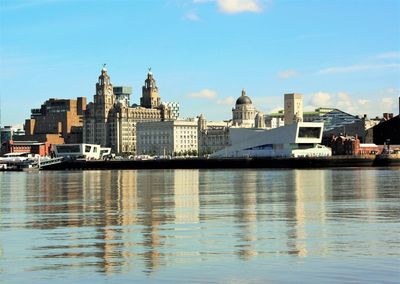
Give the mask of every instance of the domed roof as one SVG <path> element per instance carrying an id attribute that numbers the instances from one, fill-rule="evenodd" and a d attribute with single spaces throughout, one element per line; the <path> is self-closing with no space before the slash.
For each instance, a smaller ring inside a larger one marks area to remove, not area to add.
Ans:
<path id="1" fill-rule="evenodd" d="M 236 105 L 243 105 L 252 104 L 252 103 L 251 99 L 247 96 L 246 97 L 246 92 L 243 88 L 242 93 L 242 94 L 236 101 Z"/>

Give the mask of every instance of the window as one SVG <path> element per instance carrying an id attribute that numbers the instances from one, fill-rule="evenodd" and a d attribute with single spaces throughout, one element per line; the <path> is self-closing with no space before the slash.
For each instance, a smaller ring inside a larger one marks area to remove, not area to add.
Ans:
<path id="1" fill-rule="evenodd" d="M 299 127 L 298 137 L 301 138 L 319 138 L 320 136 L 321 131 L 321 127 Z"/>

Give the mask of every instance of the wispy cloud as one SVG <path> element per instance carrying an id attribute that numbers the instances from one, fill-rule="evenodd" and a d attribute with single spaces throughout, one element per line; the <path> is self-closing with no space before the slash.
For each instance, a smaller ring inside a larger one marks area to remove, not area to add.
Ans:
<path id="1" fill-rule="evenodd" d="M 189 94 L 189 97 L 193 98 L 202 99 L 210 99 L 208 100 L 214 99 L 217 95 L 217 93 L 215 91 L 207 89 L 203 89 L 203 90 Z"/>
<path id="2" fill-rule="evenodd" d="M 195 21 L 199 21 L 200 19 L 200 18 L 197 13 L 196 11 L 190 11 L 186 13 L 183 17 L 184 20 Z"/>
<path id="3" fill-rule="evenodd" d="M 378 59 L 400 59 L 400 52 L 396 51 L 392 51 L 394 52 L 388 52 L 379 54 L 375 57 Z"/>
<path id="4" fill-rule="evenodd" d="M 226 14 L 251 13 L 259 13 L 265 10 L 266 6 L 272 0 L 193 0 L 193 4 L 200 4 L 213 2 L 217 4 L 219 11 Z"/>
<path id="5" fill-rule="evenodd" d="M 190 93 L 188 96 L 188 97 L 196 99 L 208 100 L 214 102 L 215 104 L 222 105 L 227 105 L 232 106 L 234 103 L 234 98 L 231 96 L 225 98 L 219 99 L 221 98 L 217 98 L 217 92 L 214 91 L 209 89 L 204 89 L 197 92 Z"/>
<path id="6" fill-rule="evenodd" d="M 259 13 L 263 11 L 264 7 L 263 5 L 265 1 L 255 0 L 218 0 L 217 2 L 219 10 L 223 13 L 232 14 L 242 13 L 244 12 Z"/>
<path id="7" fill-rule="evenodd" d="M 317 73 L 324 74 L 345 73 L 362 72 L 371 70 L 382 69 L 400 68 L 400 64 L 398 63 L 390 63 L 386 64 L 380 64 L 360 65 L 341 66 L 339 67 L 330 67 L 319 70 L 319 72 Z"/>
<path id="8" fill-rule="evenodd" d="M 286 71 L 282 71 L 278 72 L 277 77 L 283 79 L 287 79 L 289 78 L 298 76 L 300 74 L 297 71 L 293 70 L 284 70 Z"/>
<path id="9" fill-rule="evenodd" d="M 385 112 L 396 112 L 396 102 L 398 94 L 400 93 L 398 89 L 394 88 L 390 88 L 376 93 L 375 99 L 353 99 L 351 95 L 345 92 L 331 93 L 323 91 L 311 94 L 310 99 L 304 108 L 308 110 L 312 110 L 319 107 L 323 107 L 336 108 L 354 115 L 370 114 L 374 115 L 381 115 Z"/>
<path id="10" fill-rule="evenodd" d="M 216 103 L 220 105 L 228 105 L 230 106 L 234 104 L 234 98 L 231 96 L 228 97 L 224 99 L 220 99 L 216 100 Z"/>
<path id="11" fill-rule="evenodd" d="M 193 3 L 205 3 L 214 2 L 217 0 L 193 0 Z"/>

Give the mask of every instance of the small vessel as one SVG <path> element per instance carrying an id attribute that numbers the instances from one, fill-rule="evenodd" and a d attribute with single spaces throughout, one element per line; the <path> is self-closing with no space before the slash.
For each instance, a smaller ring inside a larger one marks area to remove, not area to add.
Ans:
<path id="1" fill-rule="evenodd" d="M 41 157 L 38 155 L 33 155 L 29 153 L 9 153 L 4 155 L 4 157 L 0 157 L 0 171 L 37 171 L 47 166 L 63 162 L 63 158 L 55 158 Z"/>
<path id="2" fill-rule="evenodd" d="M 30 153 L 26 152 L 21 152 L 23 153 L 8 153 L 6 154 L 2 157 L 0 157 L 0 171 L 13 171 L 34 170 L 37 166 L 37 162 L 38 156 L 36 157 Z"/>

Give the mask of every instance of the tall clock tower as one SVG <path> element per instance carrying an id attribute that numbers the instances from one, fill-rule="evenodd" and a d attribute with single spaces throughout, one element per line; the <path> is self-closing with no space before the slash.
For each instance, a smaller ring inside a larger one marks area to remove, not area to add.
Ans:
<path id="1" fill-rule="evenodd" d="M 147 75 L 147 79 L 145 80 L 145 84 L 142 88 L 142 96 L 140 100 L 140 102 L 141 106 L 146 108 L 150 108 L 150 109 L 159 107 L 161 103 L 160 98 L 158 94 L 158 88 L 156 84 L 156 82 L 151 71 L 151 68 L 149 68 L 149 71 Z"/>
<path id="2" fill-rule="evenodd" d="M 109 112 L 113 107 L 115 99 L 113 92 L 113 87 L 110 81 L 110 77 L 104 64 L 100 75 L 96 84 L 96 93 L 94 96 L 94 109 L 93 107 L 94 124 L 93 135 L 91 141 L 92 143 L 99 144 L 105 146 L 109 144 L 109 137 L 108 120 Z"/>
<path id="3" fill-rule="evenodd" d="M 114 103 L 115 99 L 113 92 L 113 87 L 110 81 L 110 77 L 108 74 L 104 64 L 100 75 L 96 84 L 96 93 L 94 97 L 95 110 L 95 114 L 98 119 L 104 118 L 103 119 L 107 120 L 108 112 L 112 107 Z"/>

